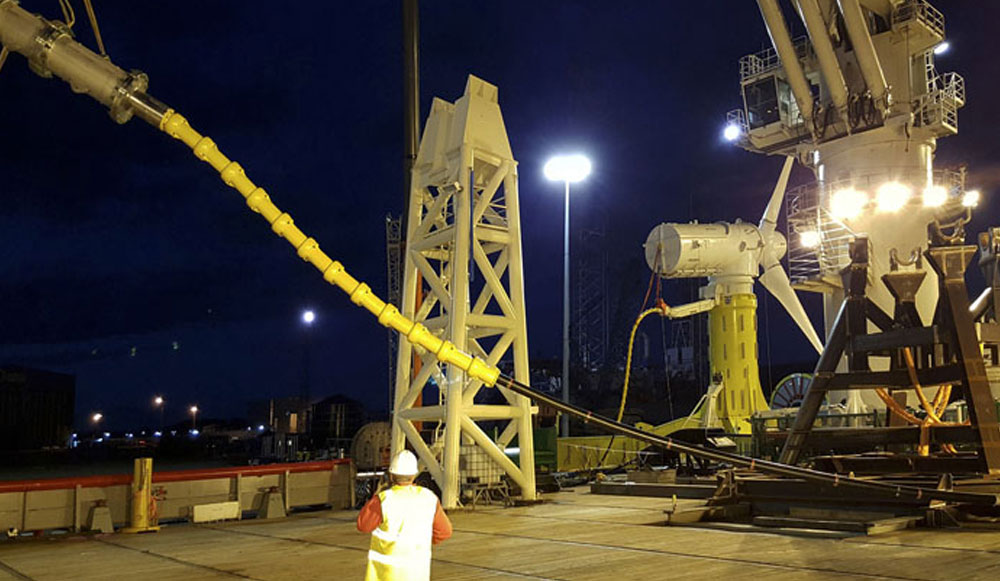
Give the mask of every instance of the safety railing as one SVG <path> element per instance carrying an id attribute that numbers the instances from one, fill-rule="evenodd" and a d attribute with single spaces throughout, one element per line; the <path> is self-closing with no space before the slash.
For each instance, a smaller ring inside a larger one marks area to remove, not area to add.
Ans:
<path id="1" fill-rule="evenodd" d="M 856 234 L 850 227 L 832 214 L 829 199 L 831 195 L 839 190 L 849 187 L 867 192 L 871 200 L 877 189 L 894 175 L 907 175 L 904 169 L 886 168 L 876 174 L 845 180 L 808 183 L 789 190 L 786 195 L 786 225 L 788 273 L 793 285 L 816 281 L 826 275 L 834 275 L 850 263 L 849 244 Z M 946 169 L 933 171 L 933 183 L 947 190 L 946 204 L 958 206 L 965 187 L 963 172 Z M 918 176 L 918 184 L 907 184 L 914 190 L 910 204 L 922 205 L 921 193 L 926 183 L 926 176 Z"/>
<path id="2" fill-rule="evenodd" d="M 741 57 L 739 61 L 740 75 L 741 82 L 749 78 L 781 68 L 782 64 L 779 56 L 775 48 L 772 47 Z M 814 53 L 811 44 L 806 36 L 799 36 L 792 41 L 797 55 L 800 60 L 812 57 Z"/>
<path id="3" fill-rule="evenodd" d="M 892 18 L 893 26 L 897 27 L 914 22 L 920 22 L 937 35 L 943 38 L 945 34 L 945 22 L 944 15 L 930 4 L 927 0 L 906 0 L 895 8 L 892 14 Z"/>
<path id="4" fill-rule="evenodd" d="M 917 102 L 915 117 L 917 125 L 930 128 L 939 136 L 954 134 L 958 132 L 958 109 L 965 104 L 965 89 L 964 78 L 959 74 L 951 72 L 938 75 L 928 80 L 928 92 L 920 96 Z"/>
<path id="5" fill-rule="evenodd" d="M 728 112 L 726 116 L 726 126 L 733 126 L 739 129 L 739 139 L 745 138 L 749 133 L 749 127 L 747 117 L 745 111 L 742 109 L 735 109 Z"/>

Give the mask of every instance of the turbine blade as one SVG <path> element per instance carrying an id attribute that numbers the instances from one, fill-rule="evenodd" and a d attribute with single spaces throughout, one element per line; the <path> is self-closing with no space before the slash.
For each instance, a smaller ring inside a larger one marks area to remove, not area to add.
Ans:
<path id="1" fill-rule="evenodd" d="M 760 221 L 759 228 L 763 233 L 768 234 L 774 231 L 776 226 L 778 215 L 781 207 L 791 170 L 794 164 L 794 157 L 788 155 L 764 213 Z"/>
<path id="2" fill-rule="evenodd" d="M 810 342 L 820 354 L 823 350 L 823 345 L 795 292 L 791 285 L 788 277 L 780 263 L 776 262 L 767 267 L 759 278 L 760 283 L 778 300 L 796 323 Z"/>

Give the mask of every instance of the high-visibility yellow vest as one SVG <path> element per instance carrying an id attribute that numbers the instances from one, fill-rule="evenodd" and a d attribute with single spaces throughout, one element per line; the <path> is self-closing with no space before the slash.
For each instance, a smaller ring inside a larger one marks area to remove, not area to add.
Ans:
<path id="1" fill-rule="evenodd" d="M 414 485 L 393 487 L 380 493 L 382 522 L 372 533 L 365 581 L 428 581 L 430 577 L 431 553 L 433 523 L 438 502 L 436 495 L 428 489 Z"/>

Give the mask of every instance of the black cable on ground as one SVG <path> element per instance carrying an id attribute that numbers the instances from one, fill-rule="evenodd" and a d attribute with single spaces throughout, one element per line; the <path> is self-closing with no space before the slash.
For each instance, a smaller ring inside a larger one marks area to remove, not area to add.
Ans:
<path id="1" fill-rule="evenodd" d="M 652 445 L 706 459 L 728 463 L 736 467 L 759 471 L 764 473 L 807 480 L 842 487 L 871 491 L 920 502 L 929 502 L 933 499 L 943 501 L 980 506 L 997 506 L 1000 502 L 996 495 L 938 490 L 913 486 L 863 480 L 767 460 L 755 459 L 720 450 L 708 448 L 655 435 L 615 421 L 535 390 L 505 375 L 500 375 L 496 385 L 555 408 L 615 433 L 619 433 Z"/>

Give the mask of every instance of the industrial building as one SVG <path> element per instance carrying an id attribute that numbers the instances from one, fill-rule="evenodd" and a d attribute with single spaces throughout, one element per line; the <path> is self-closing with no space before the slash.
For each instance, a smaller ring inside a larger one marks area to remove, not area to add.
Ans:
<path id="1" fill-rule="evenodd" d="M 0 451 L 35 450 L 53 447 L 65 447 L 69 442 L 74 420 L 75 390 L 75 378 L 71 375 L 21 367 L 8 366 L 0 369 Z"/>

